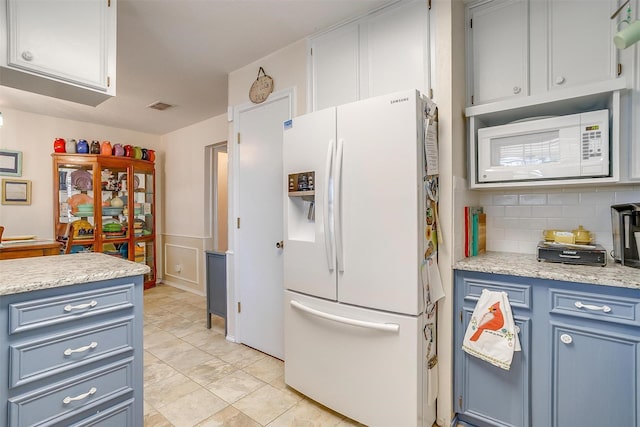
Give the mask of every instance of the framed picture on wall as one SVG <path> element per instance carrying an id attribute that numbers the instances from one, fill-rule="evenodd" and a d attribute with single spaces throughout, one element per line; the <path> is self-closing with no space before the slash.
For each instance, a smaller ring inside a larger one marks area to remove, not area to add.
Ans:
<path id="1" fill-rule="evenodd" d="M 7 179 L 2 179 L 2 205 L 31 205 L 31 181 L 27 180 Z"/>
<path id="2" fill-rule="evenodd" d="M 22 152 L 10 150 L 0 149 L 0 175 L 11 176 L 21 176 L 22 170 Z"/>

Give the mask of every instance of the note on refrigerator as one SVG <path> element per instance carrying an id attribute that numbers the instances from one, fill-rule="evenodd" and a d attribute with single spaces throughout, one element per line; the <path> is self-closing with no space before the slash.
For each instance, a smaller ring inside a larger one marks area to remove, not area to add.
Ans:
<path id="1" fill-rule="evenodd" d="M 437 121 L 426 119 L 425 122 L 425 137 L 424 139 L 425 149 L 426 167 L 427 175 L 439 175 L 438 147 L 437 138 Z"/>

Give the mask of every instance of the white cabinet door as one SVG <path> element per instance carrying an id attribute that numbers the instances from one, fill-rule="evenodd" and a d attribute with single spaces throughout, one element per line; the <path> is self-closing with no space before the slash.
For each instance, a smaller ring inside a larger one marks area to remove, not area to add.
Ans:
<path id="1" fill-rule="evenodd" d="M 333 106 L 355 101 L 359 99 L 359 27 L 357 23 L 342 27 L 313 39 L 311 43 L 312 95 L 314 111 Z"/>
<path id="2" fill-rule="evenodd" d="M 411 3 L 403 7 L 392 9 L 386 13 L 377 15 L 368 20 L 366 24 L 367 56 L 368 60 L 363 69 L 368 76 L 365 80 L 368 84 L 367 97 L 376 96 L 405 90 L 418 89 L 423 93 L 427 91 L 429 73 L 427 51 L 427 11 L 423 1 Z"/>
<path id="3" fill-rule="evenodd" d="M 405 2 L 399 2 L 375 13 L 310 39 L 310 63 L 311 110 L 315 111 L 332 106 L 336 106 L 374 96 L 412 89 L 417 89 L 426 94 L 429 88 L 429 46 L 428 27 L 429 11 L 425 2 L 421 0 L 412 0 Z"/>
<path id="4" fill-rule="evenodd" d="M 101 91 L 108 91 L 109 61 L 115 59 L 115 0 L 111 6 L 104 0 L 70 0 L 62 1 L 40 0 L 8 0 L 7 9 L 7 32 L 8 44 L 7 48 L 8 66 L 47 77 Z"/>
<path id="5" fill-rule="evenodd" d="M 468 13 L 468 47 L 467 58 L 472 67 L 468 72 L 472 75 L 468 78 L 470 85 L 468 104 L 481 104 L 513 97 L 524 96 L 528 95 L 528 0 L 495 0 L 469 8 Z"/>
<path id="6" fill-rule="evenodd" d="M 615 9 L 615 2 L 608 0 L 587 0 L 579 2 L 560 0 L 549 1 L 548 20 L 549 24 L 548 41 L 548 89 L 551 90 L 616 78 L 615 73 L 617 61 L 617 50 L 612 41 L 615 30 L 615 22 L 611 20 L 610 16 Z"/>

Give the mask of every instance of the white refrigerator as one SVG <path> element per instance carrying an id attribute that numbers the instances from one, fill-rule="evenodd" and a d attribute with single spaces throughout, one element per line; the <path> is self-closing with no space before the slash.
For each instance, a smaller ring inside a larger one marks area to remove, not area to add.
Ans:
<path id="1" fill-rule="evenodd" d="M 424 180 L 425 176 L 424 123 L 425 99 L 415 90 L 368 99 L 299 116 L 284 123 L 284 176 L 286 181 L 284 259 L 285 314 L 285 383 L 327 407 L 369 426 L 431 426 L 435 419 L 435 405 L 427 403 L 427 379 L 423 313 L 425 292 L 420 272 L 425 253 L 432 249 L 425 242 Z"/>

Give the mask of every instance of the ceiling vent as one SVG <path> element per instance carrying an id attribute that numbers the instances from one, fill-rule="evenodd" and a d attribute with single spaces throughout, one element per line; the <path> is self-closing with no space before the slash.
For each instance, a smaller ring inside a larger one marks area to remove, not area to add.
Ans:
<path id="1" fill-rule="evenodd" d="M 173 107 L 173 105 L 158 101 L 146 106 L 149 108 L 161 111 L 163 111 L 169 108 Z"/>

